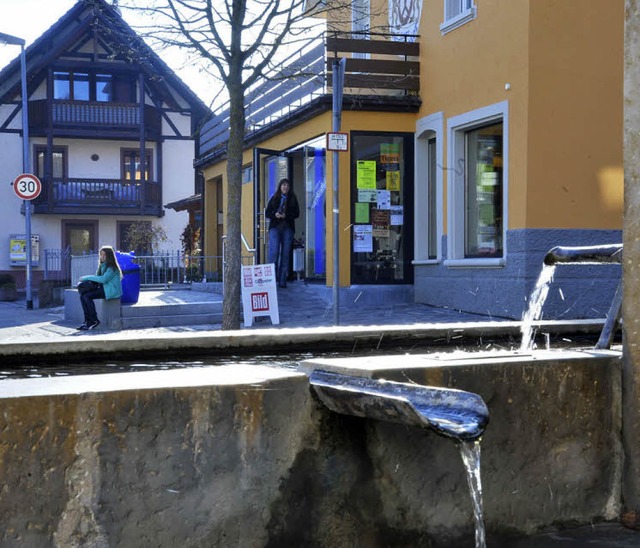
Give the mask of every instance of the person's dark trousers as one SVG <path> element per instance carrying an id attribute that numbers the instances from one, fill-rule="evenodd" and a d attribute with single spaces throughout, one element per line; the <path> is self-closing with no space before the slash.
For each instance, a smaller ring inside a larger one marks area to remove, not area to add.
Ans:
<path id="1" fill-rule="evenodd" d="M 94 302 L 94 299 L 105 299 L 104 286 L 100 284 L 100 287 L 94 290 L 85 293 L 81 295 L 81 302 L 84 314 L 85 323 L 90 324 L 94 323 L 98 320 Z"/>

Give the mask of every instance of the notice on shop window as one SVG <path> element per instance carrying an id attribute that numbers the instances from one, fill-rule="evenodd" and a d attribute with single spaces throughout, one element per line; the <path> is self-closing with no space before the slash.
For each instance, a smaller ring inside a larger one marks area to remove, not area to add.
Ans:
<path id="1" fill-rule="evenodd" d="M 403 225 L 403 205 L 392 205 L 390 209 L 390 226 L 399 226 Z"/>
<path id="2" fill-rule="evenodd" d="M 357 161 L 356 170 L 356 181 L 358 189 L 376 189 L 376 161 L 366 160 Z"/>
<path id="3" fill-rule="evenodd" d="M 386 189 L 389 191 L 400 191 L 400 171 L 386 171 Z"/>
<path id="4" fill-rule="evenodd" d="M 364 189 L 358 189 L 358 202 L 362 202 L 377 203 L 377 190 Z"/>
<path id="5" fill-rule="evenodd" d="M 353 225 L 353 252 L 364 252 L 369 253 L 373 251 L 372 232 L 372 225 Z"/>
<path id="6" fill-rule="evenodd" d="M 388 209 L 380 210 L 382 209 L 372 209 L 371 213 L 372 235 L 378 238 L 388 238 L 390 234 L 390 210 Z"/>
<path id="7" fill-rule="evenodd" d="M 377 209 L 386 210 L 390 209 L 391 203 L 391 196 L 390 191 L 386 190 L 378 190 L 377 193 Z"/>
<path id="8" fill-rule="evenodd" d="M 370 214 L 369 216 L 370 208 L 370 203 L 365 203 L 357 202 L 355 205 L 355 223 L 362 224 L 370 224 Z"/>

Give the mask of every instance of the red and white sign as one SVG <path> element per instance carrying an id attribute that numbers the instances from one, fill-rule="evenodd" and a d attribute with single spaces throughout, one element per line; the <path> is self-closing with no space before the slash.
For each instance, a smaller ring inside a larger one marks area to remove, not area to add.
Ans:
<path id="1" fill-rule="evenodd" d="M 40 194 L 42 190 L 42 184 L 38 177 L 32 174 L 27 173 L 23 173 L 16 178 L 13 183 L 13 188 L 16 195 L 23 200 L 31 200 L 37 198 Z"/>
<path id="2" fill-rule="evenodd" d="M 279 315 L 276 286 L 275 269 L 275 265 L 271 264 L 261 264 L 263 265 L 242 266 L 241 283 L 244 323 L 245 327 L 251 326 L 255 318 L 261 316 L 270 316 L 273 325 L 279 324 Z"/>

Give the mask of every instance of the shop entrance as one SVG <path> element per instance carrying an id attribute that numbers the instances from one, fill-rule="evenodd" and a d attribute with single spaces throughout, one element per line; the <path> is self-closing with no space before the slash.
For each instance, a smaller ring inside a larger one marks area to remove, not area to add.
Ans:
<path id="1" fill-rule="evenodd" d="M 295 222 L 296 229 L 294 237 L 294 257 L 290 262 L 292 269 L 292 276 L 315 280 L 324 280 L 326 275 L 326 249 L 325 234 L 326 216 L 325 209 L 326 179 L 324 138 L 318 144 L 308 143 L 291 150 L 283 151 L 255 147 L 253 160 L 254 178 L 254 201 L 255 223 L 254 239 L 258 262 L 265 262 L 268 255 L 268 221 L 265 217 L 266 206 L 270 198 L 276 190 L 280 180 L 285 177 L 290 180 L 300 206 L 300 216 Z"/>

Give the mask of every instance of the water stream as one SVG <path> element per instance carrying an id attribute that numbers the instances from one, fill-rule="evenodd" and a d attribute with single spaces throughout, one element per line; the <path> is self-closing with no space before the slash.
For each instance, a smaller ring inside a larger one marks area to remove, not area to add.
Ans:
<path id="1" fill-rule="evenodd" d="M 522 337 L 520 351 L 525 352 L 532 350 L 535 337 L 534 323 L 542 318 L 542 309 L 547 297 L 555 272 L 556 265 L 544 265 L 538 278 L 529 300 L 529 306 L 523 315 L 521 329 Z"/>
<path id="2" fill-rule="evenodd" d="M 486 548 L 485 529 L 483 520 L 482 499 L 482 490 L 480 468 L 480 440 L 473 441 L 461 441 L 459 445 L 462 459 L 465 466 L 466 474 L 473 507 L 475 530 L 475 544 L 476 548 Z"/>

